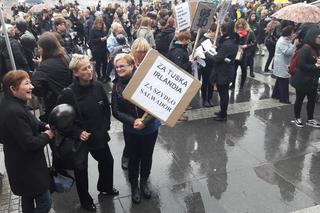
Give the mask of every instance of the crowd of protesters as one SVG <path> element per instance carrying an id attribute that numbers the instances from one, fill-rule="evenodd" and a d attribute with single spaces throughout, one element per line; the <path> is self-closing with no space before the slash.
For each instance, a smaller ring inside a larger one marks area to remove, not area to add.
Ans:
<path id="1" fill-rule="evenodd" d="M 319 55 L 320 43 L 320 27 L 313 24 L 297 24 L 289 21 L 277 20 L 270 17 L 279 6 L 268 0 L 231 6 L 219 28 L 215 19 L 207 32 L 201 32 L 200 43 L 208 39 L 214 43 L 217 36 L 216 53 L 205 52 L 204 63 L 193 64 L 198 60 L 190 57 L 196 35 L 188 30 L 177 31 L 173 9 L 173 3 L 163 3 L 144 5 L 136 5 L 131 2 L 122 4 L 112 3 L 103 6 L 100 1 L 95 7 L 81 8 L 77 2 L 63 5 L 60 0 L 53 9 L 45 9 L 38 13 L 29 12 L 30 7 L 20 4 L 12 7 L 13 15 L 12 19 L 7 19 L 7 30 L 17 71 L 13 71 L 4 37 L 0 37 L 0 73 L 4 97 L 1 102 L 0 125 L 0 142 L 4 144 L 5 162 L 11 188 L 14 193 L 22 197 L 22 212 L 33 212 L 33 208 L 40 212 L 48 212 L 51 207 L 51 198 L 49 192 L 49 176 L 44 157 L 43 150 L 56 133 L 47 125 L 52 109 L 59 104 L 68 103 L 76 109 L 76 121 L 64 133 L 82 141 L 80 165 L 73 169 L 81 207 L 89 211 L 96 211 L 96 207 L 88 190 L 88 152 L 98 163 L 99 177 L 96 189 L 102 194 L 114 196 L 120 193 L 113 187 L 113 157 L 108 145 L 111 114 L 123 124 L 123 132 L 125 144 L 121 164 L 122 168 L 128 170 L 133 203 L 141 203 L 141 195 L 148 200 L 152 195 L 148 181 L 152 165 L 152 156 L 160 125 L 160 121 L 149 115 L 145 117 L 144 111 L 123 98 L 122 93 L 134 73 L 141 63 L 149 49 L 153 48 L 190 74 L 195 75 L 202 81 L 201 94 L 203 107 L 213 107 L 212 96 L 216 87 L 220 100 L 220 110 L 214 114 L 214 120 L 223 122 L 228 118 L 229 90 L 239 89 L 242 93 L 247 85 L 247 68 L 251 78 L 255 78 L 254 59 L 268 53 L 268 57 L 262 71 L 266 74 L 272 74 L 277 80 L 271 97 L 289 105 L 289 82 L 296 90 L 296 98 L 294 106 L 294 124 L 299 127 L 304 127 L 300 114 L 304 97 L 308 97 L 306 126 L 320 127 L 319 123 L 313 117 L 317 94 L 320 63 Z M 43 100 L 44 110 L 39 122 L 30 112 L 26 103 L 32 99 L 31 92 Z M 297 50 L 301 50 L 297 60 L 297 71 L 292 77 L 288 74 L 291 57 Z M 106 83 L 113 84 L 111 104 L 103 87 Z M 238 66 L 241 71 L 240 86 L 236 82 Z M 180 121 L 188 121 L 185 113 L 181 116 Z M 55 166 L 59 169 L 59 162 L 54 161 Z M 18 155 L 18 159 L 12 157 Z M 22 178 L 27 175 L 28 179 Z"/>

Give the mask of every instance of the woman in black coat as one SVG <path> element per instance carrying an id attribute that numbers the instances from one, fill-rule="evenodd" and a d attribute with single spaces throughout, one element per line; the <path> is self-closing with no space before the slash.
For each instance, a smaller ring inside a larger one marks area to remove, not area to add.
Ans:
<path id="1" fill-rule="evenodd" d="M 98 17 L 99 18 L 96 18 L 93 24 L 92 30 L 90 32 L 89 36 L 90 44 L 90 48 L 92 52 L 93 59 L 96 63 L 95 68 L 95 70 L 97 74 L 98 80 L 102 80 L 104 82 L 108 81 L 105 79 L 107 78 L 106 74 L 107 64 L 107 34 L 105 30 L 103 19 Z M 102 71 L 101 68 L 101 64 L 102 66 Z M 101 75 L 102 72 L 102 77 Z"/>
<path id="2" fill-rule="evenodd" d="M 297 69 L 296 73 L 292 76 L 291 81 L 292 86 L 296 89 L 296 100 L 294 106 L 294 110 L 295 118 L 294 122 L 297 127 L 303 127 L 300 115 L 303 102 L 304 98 L 307 96 L 308 100 L 307 105 L 307 120 L 306 124 L 313 127 L 320 128 L 320 123 L 313 118 L 318 85 L 318 81 L 320 74 L 320 61 L 319 57 L 320 43 L 320 29 L 316 27 L 308 30 L 306 35 L 304 39 L 304 44 L 299 51 L 298 55 L 297 64 Z"/>
<path id="3" fill-rule="evenodd" d="M 213 64 L 213 68 L 211 76 L 211 82 L 217 84 L 217 88 L 219 93 L 220 101 L 220 112 L 214 113 L 218 116 L 213 118 L 214 120 L 221 121 L 227 121 L 227 111 L 229 100 L 229 85 L 232 81 L 234 76 L 234 71 L 235 73 L 234 66 L 235 59 L 238 49 L 239 39 L 237 34 L 234 33 L 232 27 L 228 24 L 223 24 L 221 27 L 221 37 L 218 44 L 217 50 L 217 54 L 213 56 L 206 52 L 206 56 Z"/>
<path id="4" fill-rule="evenodd" d="M 111 139 L 107 131 L 110 129 L 110 105 L 105 91 L 101 83 L 93 80 L 93 71 L 88 56 L 76 54 L 74 54 L 70 63 L 69 67 L 73 72 L 75 77 L 72 84 L 68 87 L 71 89 L 65 89 L 59 97 L 58 100 L 58 104 L 66 103 L 71 105 L 77 110 L 77 121 L 71 130 L 65 134 L 70 135 L 75 139 L 80 139 L 82 143 L 80 150 L 85 153 L 80 156 L 84 158 L 81 160 L 82 164 L 77 166 L 74 170 L 78 195 L 79 195 L 81 206 L 85 209 L 91 211 L 95 211 L 96 207 L 88 190 L 88 151 L 98 163 L 99 178 L 97 185 L 97 189 L 101 194 L 110 195 L 117 195 L 120 193 L 115 189 L 113 187 L 113 168 L 114 160 L 107 142 Z"/>
<path id="5" fill-rule="evenodd" d="M 22 210 L 24 213 L 37 212 L 46 213 L 50 211 L 51 207 L 51 199 L 49 191 L 50 176 L 48 170 L 44 153 L 44 148 L 54 136 L 53 132 L 43 123 L 39 122 L 26 106 L 26 102 L 32 99 L 32 91 L 33 87 L 26 71 L 19 70 L 9 72 L 3 77 L 4 96 L 0 104 L 0 140 L 3 145 L 4 150 L 5 164 L 11 189 L 14 194 L 22 197 Z"/>
<path id="6" fill-rule="evenodd" d="M 35 87 L 34 92 L 35 96 L 44 97 L 45 114 L 40 117 L 41 120 L 46 122 L 50 113 L 56 104 L 57 98 L 61 93 L 62 89 L 66 87 L 71 84 L 72 78 L 72 74 L 68 67 L 69 61 L 70 60 L 62 46 L 60 44 L 54 33 L 50 32 L 46 32 L 40 36 L 38 41 L 38 45 L 41 61 L 36 72 L 34 74 L 32 78 L 32 82 Z"/>

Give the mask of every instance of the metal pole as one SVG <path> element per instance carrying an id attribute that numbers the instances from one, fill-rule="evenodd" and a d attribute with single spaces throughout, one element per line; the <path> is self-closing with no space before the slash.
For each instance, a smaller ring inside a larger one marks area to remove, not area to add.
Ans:
<path id="1" fill-rule="evenodd" d="M 13 55 L 12 50 L 10 43 L 10 42 L 7 31 L 6 24 L 4 20 L 3 13 L 3 6 L 1 6 L 0 10 L 0 14 L 2 29 L 4 35 L 7 48 L 9 55 L 10 60 L 12 67 L 13 70 L 16 70 L 16 67 Z"/>

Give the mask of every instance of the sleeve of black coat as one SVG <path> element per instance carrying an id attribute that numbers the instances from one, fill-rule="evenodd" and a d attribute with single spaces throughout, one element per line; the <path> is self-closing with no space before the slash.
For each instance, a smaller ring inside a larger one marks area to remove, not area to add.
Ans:
<path id="1" fill-rule="evenodd" d="M 116 89 L 113 89 L 112 94 L 112 102 L 111 100 L 112 112 L 113 116 L 121 122 L 125 124 L 132 125 L 133 125 L 136 118 L 126 113 L 120 111 L 119 104 L 119 99 L 121 98 L 115 90 Z"/>
<path id="2" fill-rule="evenodd" d="M 107 130 L 110 130 L 111 119 L 111 115 L 110 104 L 109 99 L 107 95 L 105 90 L 104 89 L 102 85 L 99 85 L 99 87 L 101 91 L 102 97 L 103 95 L 103 99 L 104 107 L 107 109 L 105 109 L 107 112 L 107 118 L 106 118 L 108 123 L 108 127 Z"/>
<path id="3" fill-rule="evenodd" d="M 47 144 L 49 143 L 49 137 L 47 134 L 43 133 L 38 134 L 33 136 L 33 132 L 29 122 L 29 118 L 27 114 L 24 112 L 15 112 L 6 122 L 7 127 L 12 131 L 12 137 L 15 139 L 13 140 L 18 142 L 18 146 L 22 148 L 25 151 L 32 151 L 36 150 L 41 149 Z"/>

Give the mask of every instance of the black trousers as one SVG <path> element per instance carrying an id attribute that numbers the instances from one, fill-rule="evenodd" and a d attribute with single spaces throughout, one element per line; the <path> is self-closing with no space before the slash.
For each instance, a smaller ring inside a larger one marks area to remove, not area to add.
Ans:
<path id="1" fill-rule="evenodd" d="M 314 119 L 313 118 L 314 110 L 316 101 L 317 89 L 317 87 L 310 90 L 305 91 L 301 91 L 296 89 L 296 100 L 294 106 L 295 119 L 296 118 L 300 118 L 300 115 L 303 102 L 304 99 L 307 95 L 308 100 L 307 105 L 307 114 L 308 120 Z"/>
<path id="2" fill-rule="evenodd" d="M 213 86 L 210 82 L 210 76 L 211 72 L 208 70 L 203 69 L 201 73 L 202 80 L 201 91 L 202 100 L 204 101 L 208 101 L 212 99 L 213 95 Z"/>
<path id="3" fill-rule="evenodd" d="M 266 45 L 268 52 L 268 58 L 265 65 L 264 71 L 268 71 L 269 69 L 270 64 L 274 56 L 275 52 L 275 46 L 273 45 Z"/>
<path id="4" fill-rule="evenodd" d="M 281 102 L 288 102 L 289 100 L 289 78 L 285 78 L 277 77 L 274 89 L 273 88 L 272 98 L 277 99 Z"/>
<path id="5" fill-rule="evenodd" d="M 124 139 L 126 142 L 127 147 L 129 156 L 129 162 L 128 166 L 129 178 L 130 184 L 137 183 L 140 173 L 140 181 L 147 181 L 151 172 L 153 151 L 158 134 L 158 130 L 150 134 L 146 135 L 140 135 L 129 132 L 124 130 L 123 135 L 124 133 Z"/>
<path id="6" fill-rule="evenodd" d="M 220 113 L 222 117 L 227 116 L 227 112 L 229 101 L 229 85 L 217 85 L 217 87 L 220 99 Z"/>
<path id="7" fill-rule="evenodd" d="M 108 144 L 105 148 L 91 151 L 90 152 L 92 156 L 98 163 L 98 168 L 99 176 L 97 186 L 97 190 L 100 191 L 111 191 L 113 188 L 113 168 L 114 160 L 109 147 Z M 77 191 L 79 196 L 80 202 L 83 205 L 87 205 L 93 203 L 93 199 L 89 193 L 88 174 L 88 168 L 81 170 L 75 170 L 74 172 L 76 181 Z"/>
<path id="8" fill-rule="evenodd" d="M 235 71 L 234 78 L 232 84 L 233 85 L 235 86 L 236 76 L 237 78 L 237 70 L 239 65 L 241 69 L 241 82 L 240 87 L 243 87 L 244 84 L 247 76 L 247 69 L 246 60 L 244 57 L 241 61 L 237 61 L 236 59 L 234 67 Z"/>
<path id="9" fill-rule="evenodd" d="M 101 74 L 102 74 L 102 78 L 105 78 L 106 77 L 107 61 L 107 53 L 103 54 L 95 55 L 94 59 L 95 59 L 96 64 L 95 65 L 95 70 L 97 74 L 98 78 L 101 78 Z M 101 71 L 101 67 L 102 65 L 102 69 Z"/>

